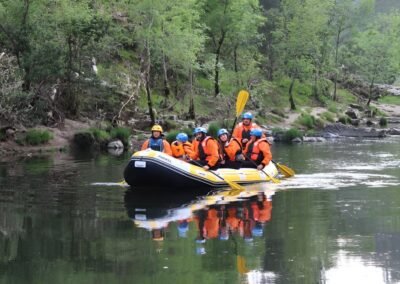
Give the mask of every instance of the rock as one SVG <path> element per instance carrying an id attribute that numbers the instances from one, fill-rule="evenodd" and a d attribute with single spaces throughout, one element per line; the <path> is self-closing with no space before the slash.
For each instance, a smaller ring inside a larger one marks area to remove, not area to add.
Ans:
<path id="1" fill-rule="evenodd" d="M 107 150 L 109 154 L 113 155 L 114 156 L 120 156 L 123 152 L 124 151 L 122 147 L 122 149 L 120 148 L 108 148 Z"/>
<path id="2" fill-rule="evenodd" d="M 16 131 L 14 131 L 16 130 L 12 128 L 8 128 L 5 132 L 5 135 L 6 139 L 14 139 Z"/>
<path id="3" fill-rule="evenodd" d="M 356 109 L 349 108 L 349 109 L 344 113 L 352 119 L 358 119 L 360 116 L 359 110 L 358 112 Z"/>
<path id="4" fill-rule="evenodd" d="M 331 124 L 325 127 L 322 132 L 322 136 L 325 137 L 325 134 L 329 133 L 344 137 L 364 137 L 379 138 L 384 137 L 386 136 L 386 132 L 385 130 L 381 130 L 377 131 L 376 129 L 372 128 L 365 128 L 359 127 L 357 128 L 353 126 L 344 125 L 340 123 L 334 123 L 336 124 Z"/>
<path id="5" fill-rule="evenodd" d="M 123 143 L 119 140 L 114 140 L 116 141 L 112 141 L 108 143 L 107 148 L 110 149 L 124 149 L 124 147 Z"/>
<path id="6" fill-rule="evenodd" d="M 325 142 L 326 140 L 325 138 L 321 137 L 303 137 L 303 142 Z"/>
<path id="7" fill-rule="evenodd" d="M 386 132 L 390 135 L 400 135 L 400 129 L 392 128 L 391 128 Z"/>
<path id="8" fill-rule="evenodd" d="M 301 138 L 297 137 L 293 139 L 290 141 L 293 143 L 302 143 L 303 142 Z"/>
<path id="9" fill-rule="evenodd" d="M 354 109 L 356 109 L 360 111 L 363 111 L 364 109 L 364 107 L 360 105 L 356 104 L 349 104 L 350 107 Z"/>
<path id="10" fill-rule="evenodd" d="M 369 127 L 374 126 L 377 124 L 369 119 L 366 121 L 366 125 Z"/>
<path id="11" fill-rule="evenodd" d="M 339 137 L 339 135 L 333 133 L 327 132 L 325 133 L 323 133 L 323 138 L 328 139 L 334 139 Z"/>
<path id="12" fill-rule="evenodd" d="M 355 126 L 359 126 L 360 124 L 360 119 L 350 119 L 350 121 L 351 125 Z"/>

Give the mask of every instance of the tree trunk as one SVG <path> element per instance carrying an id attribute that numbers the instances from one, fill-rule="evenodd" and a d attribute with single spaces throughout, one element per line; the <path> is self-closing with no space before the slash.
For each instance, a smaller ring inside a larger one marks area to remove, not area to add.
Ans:
<path id="1" fill-rule="evenodd" d="M 335 68 L 338 69 L 338 53 L 340 42 L 340 37 L 342 30 L 341 26 L 340 26 L 337 32 L 335 46 Z M 333 101 L 337 101 L 337 86 L 338 76 L 339 70 L 336 70 L 335 73 L 334 82 L 334 86 Z"/>
<path id="2" fill-rule="evenodd" d="M 145 70 L 144 74 L 145 84 L 145 89 L 146 91 L 148 108 L 151 122 L 151 126 L 155 124 L 155 117 L 153 109 L 153 105 L 151 97 L 150 84 L 150 78 L 151 58 L 150 52 L 147 41 L 145 47 L 145 57 L 143 61 Z"/>
<path id="3" fill-rule="evenodd" d="M 366 106 L 369 107 L 372 100 L 372 94 L 374 83 L 374 79 L 376 78 L 372 78 L 372 80 L 369 87 L 369 95 L 368 100 Z"/>
<path id="4" fill-rule="evenodd" d="M 236 83 L 238 88 L 240 88 L 241 84 L 238 71 L 238 64 L 237 59 L 238 57 L 237 52 L 238 46 L 237 44 L 234 48 L 234 69 L 236 77 Z"/>
<path id="5" fill-rule="evenodd" d="M 188 118 L 191 119 L 195 119 L 195 111 L 194 102 L 193 85 L 193 74 L 192 69 L 191 67 L 189 71 L 190 89 L 190 98 L 188 114 Z"/>
<path id="6" fill-rule="evenodd" d="M 296 110 L 296 106 L 293 98 L 293 89 L 295 81 L 295 77 L 294 79 L 293 77 L 289 88 L 289 98 L 290 106 L 291 110 Z"/>
<path id="7" fill-rule="evenodd" d="M 167 65 L 165 56 L 164 51 L 162 56 L 163 58 L 163 75 L 164 93 L 164 102 L 162 103 L 162 107 L 167 107 L 168 103 L 169 96 L 170 94 L 170 90 L 168 77 L 167 70 Z"/>
<path id="8" fill-rule="evenodd" d="M 215 70 L 214 87 L 215 91 L 214 96 L 215 97 L 220 93 L 219 78 L 219 62 L 221 50 L 225 37 L 225 32 L 222 32 L 222 34 L 217 46 L 216 52 L 215 63 Z"/>

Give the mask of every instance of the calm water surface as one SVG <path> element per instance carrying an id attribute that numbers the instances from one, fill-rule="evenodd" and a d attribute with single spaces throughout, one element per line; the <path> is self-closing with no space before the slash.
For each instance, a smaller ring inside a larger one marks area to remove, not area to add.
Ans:
<path id="1" fill-rule="evenodd" d="M 117 157 L 106 155 L 75 155 L 55 154 L 50 157 L 21 159 L 14 161 L 0 162 L 0 283 L 400 283 L 400 139 L 389 138 L 382 140 L 351 140 L 290 146 L 274 145 L 274 158 L 296 170 L 297 176 L 278 185 L 268 184 L 249 186 L 247 191 L 240 196 L 228 197 L 221 192 L 177 192 L 169 194 L 162 192 L 143 193 L 129 190 L 116 184 L 120 180 L 130 154 Z"/>

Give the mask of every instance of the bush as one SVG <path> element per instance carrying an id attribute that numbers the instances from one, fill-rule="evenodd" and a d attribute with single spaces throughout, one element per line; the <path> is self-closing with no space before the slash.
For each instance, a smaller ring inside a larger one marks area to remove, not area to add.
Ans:
<path id="1" fill-rule="evenodd" d="M 113 128 L 110 133 L 112 139 L 117 139 L 121 140 L 125 147 L 126 145 L 127 147 L 129 140 L 128 142 L 131 133 L 130 129 L 122 127 L 117 127 L 119 128 Z"/>
<path id="2" fill-rule="evenodd" d="M 213 136 L 211 137 L 217 138 L 217 134 L 219 129 L 220 129 L 220 125 L 217 123 L 214 122 L 210 124 L 207 131 L 208 135 Z"/>
<path id="3" fill-rule="evenodd" d="M 182 131 L 177 130 L 173 130 L 171 131 L 166 135 L 165 139 L 170 143 L 171 143 L 176 140 L 176 138 L 177 134 L 181 132 Z"/>
<path id="4" fill-rule="evenodd" d="M 1 131 L 0 132 L 0 141 L 5 141 L 6 140 L 6 136 L 5 132 Z"/>
<path id="5" fill-rule="evenodd" d="M 335 122 L 335 119 L 333 113 L 329 112 L 325 112 L 321 114 L 321 117 L 329 122 L 333 122 L 331 123 Z"/>
<path id="6" fill-rule="evenodd" d="M 385 117 L 381 117 L 379 121 L 379 125 L 382 127 L 386 127 L 388 123 L 387 118 Z"/>
<path id="7" fill-rule="evenodd" d="M 46 130 L 30 129 L 26 134 L 25 138 L 25 142 L 29 145 L 37 145 L 44 144 L 51 140 L 53 137 L 52 133 Z"/>
<path id="8" fill-rule="evenodd" d="M 111 137 L 109 133 L 104 130 L 103 130 L 96 128 L 92 128 L 88 130 L 92 133 L 95 140 L 100 143 L 104 143 L 109 141 Z"/>
<path id="9" fill-rule="evenodd" d="M 295 138 L 300 137 L 298 138 L 302 138 L 302 134 L 301 131 L 295 128 L 292 128 L 288 130 L 284 133 L 283 140 L 286 142 L 290 142 Z"/>
<path id="10" fill-rule="evenodd" d="M 95 139 L 92 133 L 87 131 L 88 132 L 80 132 L 75 134 L 74 137 L 74 143 L 81 149 L 87 149 L 91 148 L 94 144 L 95 143 Z"/>
<path id="11" fill-rule="evenodd" d="M 311 115 L 306 114 L 302 114 L 299 118 L 298 122 L 299 120 L 300 125 L 302 125 L 308 128 L 309 129 L 313 129 L 315 126 L 315 117 Z"/>
<path id="12" fill-rule="evenodd" d="M 339 122 L 346 125 L 347 123 L 347 117 L 343 116 L 340 116 L 338 120 Z"/>

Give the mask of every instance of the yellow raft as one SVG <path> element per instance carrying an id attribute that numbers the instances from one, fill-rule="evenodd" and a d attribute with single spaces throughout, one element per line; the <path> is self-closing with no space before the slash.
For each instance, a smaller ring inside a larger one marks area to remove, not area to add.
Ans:
<path id="1" fill-rule="evenodd" d="M 270 180 L 269 176 L 274 177 L 278 175 L 278 170 L 271 161 L 262 171 L 252 168 L 228 169 L 220 169 L 213 171 L 215 174 L 204 170 L 200 167 L 185 162 L 158 151 L 154 151 L 150 149 L 145 150 L 134 153 L 124 171 L 124 177 L 126 182 L 133 187 L 180 188 L 207 188 L 211 187 L 216 188 L 228 186 L 226 180 L 232 181 L 241 184 L 247 184 L 264 182 Z"/>

